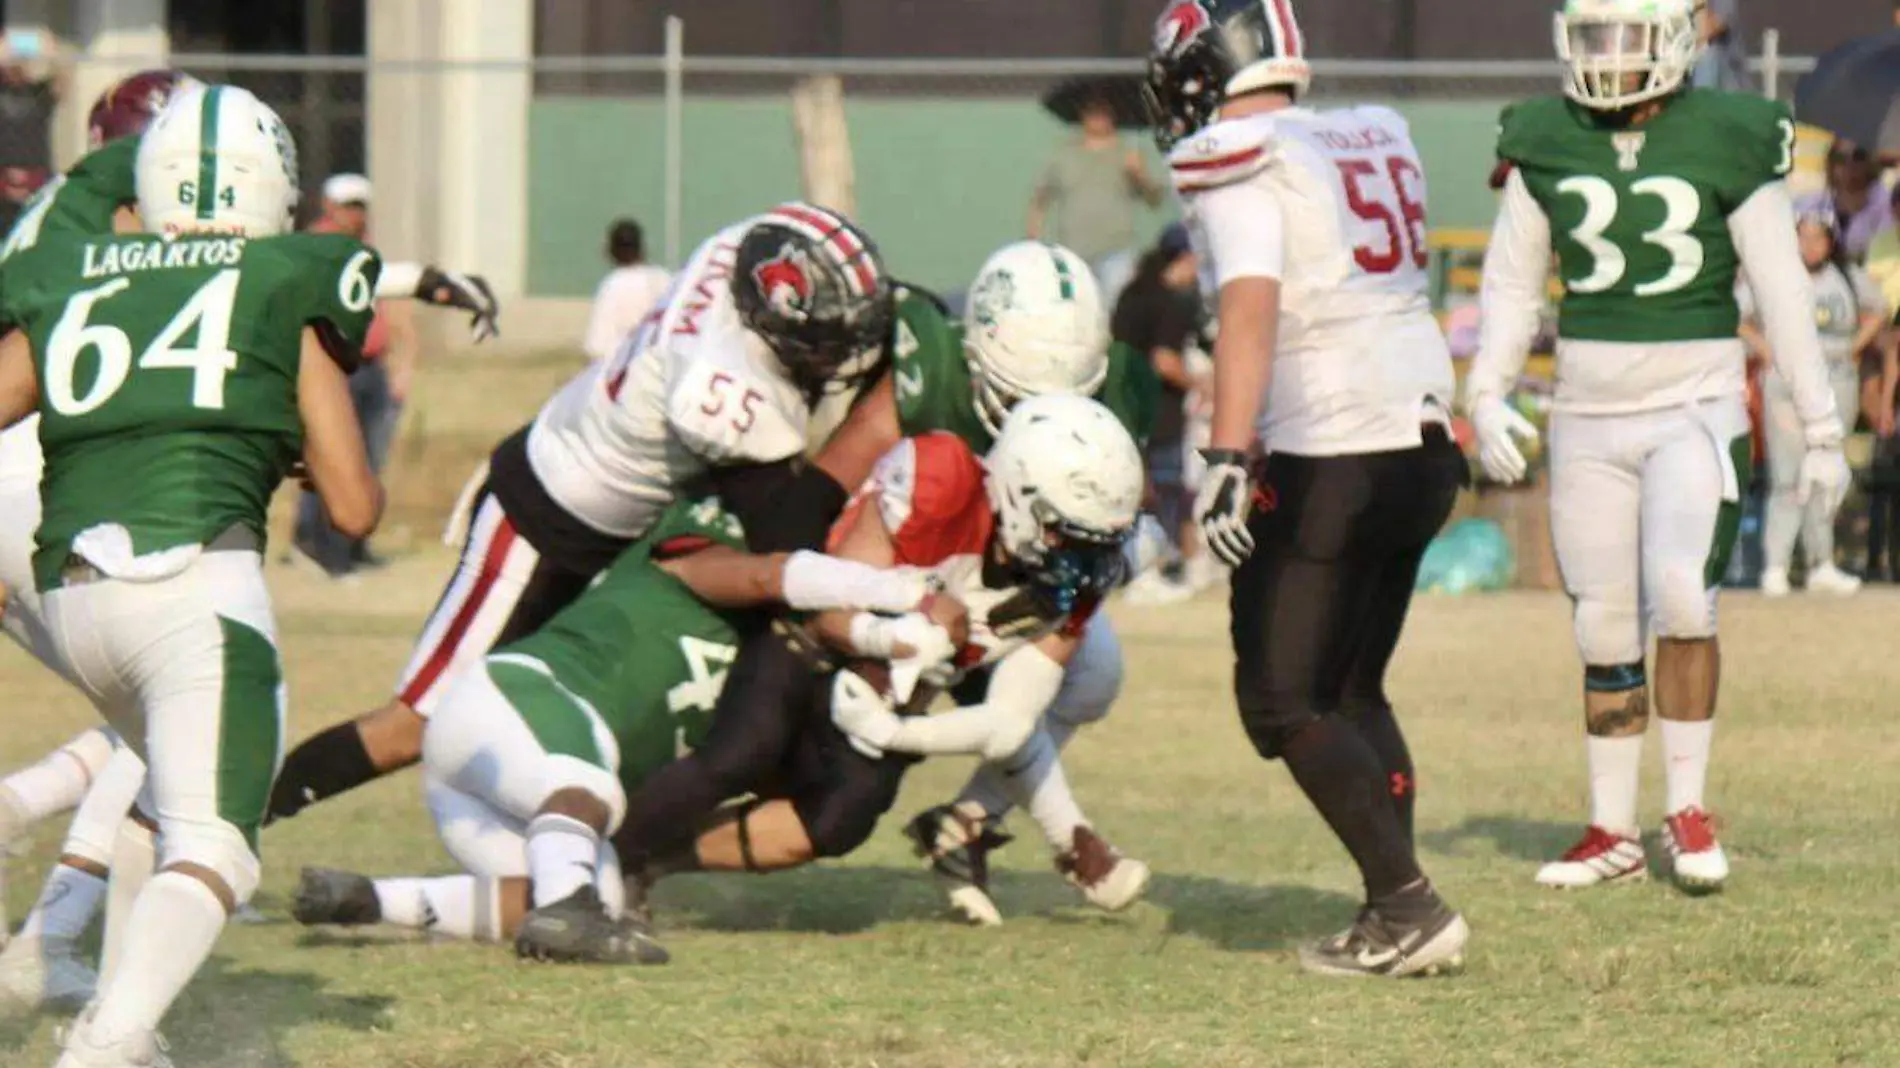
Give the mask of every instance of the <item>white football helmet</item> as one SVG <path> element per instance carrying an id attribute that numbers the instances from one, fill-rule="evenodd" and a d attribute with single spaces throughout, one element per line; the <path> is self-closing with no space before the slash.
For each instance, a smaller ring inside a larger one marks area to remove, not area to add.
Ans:
<path id="1" fill-rule="evenodd" d="M 1615 111 L 1667 95 L 1679 88 L 1697 62 L 1702 47 L 1695 14 L 1699 0 L 1568 0 L 1553 22 L 1557 55 L 1566 66 L 1565 91 L 1570 98 L 1591 109 Z"/>
<path id="2" fill-rule="evenodd" d="M 1007 246 L 989 257 L 972 284 L 964 317 L 966 358 L 970 368 L 977 415 L 991 434 L 998 433 L 1012 405 L 1023 398 L 1057 391 L 1089 395 L 1099 389 L 1108 372 L 1107 318 L 1099 288 L 1088 265 L 1071 250 L 1052 244 L 1027 240 Z"/>
<path id="3" fill-rule="evenodd" d="M 1047 394 L 1023 399 L 1012 408 L 986 461 L 988 494 L 996 519 L 997 537 L 1004 553 L 1053 595 L 1065 612 L 1079 596 L 1104 594 L 1119 582 L 1123 565 L 1122 544 L 1135 523 L 1146 485 L 1141 454 L 1129 432 L 1107 407 L 1087 397 L 1070 394 Z"/>
<path id="4" fill-rule="evenodd" d="M 233 86 L 192 84 L 179 89 L 143 134 L 138 151 L 135 176 L 139 211 L 147 231 L 169 233 L 218 232 L 260 237 L 288 232 L 299 195 L 296 149 L 290 133 L 276 112 L 248 91 Z"/>

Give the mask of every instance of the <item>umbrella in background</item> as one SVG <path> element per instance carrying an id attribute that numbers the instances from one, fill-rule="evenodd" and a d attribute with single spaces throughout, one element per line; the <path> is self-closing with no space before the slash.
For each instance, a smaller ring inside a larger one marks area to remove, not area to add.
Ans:
<path id="1" fill-rule="evenodd" d="M 1878 154 L 1900 153 L 1900 29 L 1848 42 L 1821 57 L 1815 70 L 1801 78 L 1796 89 L 1796 113 L 1802 122 L 1823 128 Z"/>
<path id="2" fill-rule="evenodd" d="M 1144 79 L 1138 75 L 1087 75 L 1068 78 L 1052 87 L 1042 98 L 1044 108 L 1067 124 L 1079 125 L 1085 105 L 1099 101 L 1113 110 L 1117 127 L 1124 129 L 1145 129 L 1152 125 L 1143 97 Z"/>

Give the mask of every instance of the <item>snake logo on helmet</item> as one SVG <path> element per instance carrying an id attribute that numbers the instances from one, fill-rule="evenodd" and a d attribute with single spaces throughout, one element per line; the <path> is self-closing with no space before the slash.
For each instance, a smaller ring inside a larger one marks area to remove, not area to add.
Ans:
<path id="1" fill-rule="evenodd" d="M 1144 94 L 1155 125 L 1155 138 L 1164 150 L 1210 124 L 1227 99 L 1266 89 L 1284 90 L 1296 99 L 1308 92 L 1313 72 L 1305 54 L 1304 38 L 1290 0 L 1181 0 L 1165 9 L 1157 21 Z"/>
<path id="2" fill-rule="evenodd" d="M 1698 0 L 1568 0 L 1554 18 L 1556 55 L 1566 65 L 1565 92 L 1573 101 L 1596 110 L 1616 111 L 1669 95 L 1680 89 L 1702 51 L 1695 16 Z"/>
<path id="3" fill-rule="evenodd" d="M 986 484 L 996 519 L 996 536 L 1002 550 L 1067 612 L 1081 599 L 1103 596 L 1120 582 L 1124 566 L 1122 546 L 1137 517 L 1145 486 L 1141 453 L 1128 431 L 1107 407 L 1085 396 L 1049 394 L 1025 399 L 1013 407 L 984 463 L 988 473 Z"/>
<path id="4" fill-rule="evenodd" d="M 991 256 L 973 282 L 964 318 L 965 357 L 970 369 L 977 416 L 992 434 L 998 433 L 1010 410 L 1020 399 L 1050 393 L 1094 394 L 1108 375 L 1107 317 L 1098 286 L 1087 264 L 1076 253 L 1055 244 L 1026 241 L 1008 245 Z"/>
<path id="5" fill-rule="evenodd" d="M 289 231 L 299 192 L 294 141 L 277 113 L 249 92 L 233 86 L 193 84 L 175 94 L 141 137 L 135 172 L 139 212 L 148 230 L 165 233 L 218 232 L 264 237 Z"/>
<path id="6" fill-rule="evenodd" d="M 808 392 L 845 392 L 876 373 L 883 366 L 884 344 L 894 323 L 894 288 L 877 248 L 868 235 L 844 217 L 816 205 L 792 201 L 759 216 L 740 240 L 733 280 L 733 299 L 743 322 L 770 345 L 791 379 Z"/>

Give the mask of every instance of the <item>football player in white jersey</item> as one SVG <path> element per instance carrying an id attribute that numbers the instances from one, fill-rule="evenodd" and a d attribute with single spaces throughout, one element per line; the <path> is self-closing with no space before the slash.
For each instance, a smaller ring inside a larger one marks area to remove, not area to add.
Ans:
<path id="1" fill-rule="evenodd" d="M 272 794 L 273 820 L 420 760 L 423 724 L 450 677 L 494 646 L 532 633 L 575 597 L 662 513 L 687 481 L 706 479 L 745 526 L 757 551 L 789 550 L 820 542 L 831 513 L 806 515 L 796 505 L 816 495 L 795 491 L 817 473 L 804 458 L 842 419 L 858 389 L 879 365 L 893 315 L 893 285 L 875 245 L 856 225 L 827 209 L 794 201 L 727 228 L 703 243 L 679 273 L 668 298 L 612 357 L 592 364 L 551 398 L 531 423 L 496 447 L 474 509 L 460 565 L 429 619 L 393 699 L 381 709 L 331 727 L 292 750 Z M 803 553 L 787 575 L 788 599 L 797 608 L 819 607 L 829 584 L 820 554 Z"/>
<path id="2" fill-rule="evenodd" d="M 1450 357 L 1427 300 L 1424 171 L 1403 119 L 1387 108 L 1364 107 L 1318 112 L 1299 106 L 1312 76 L 1290 0 L 1183 0 L 1166 8 L 1157 23 L 1149 71 L 1150 101 L 1218 315 L 1212 438 L 1195 512 L 1212 552 L 1231 565 L 1236 694 L 1243 725 L 1262 757 L 1284 759 L 1296 781 L 1350 852 L 1365 881 L 1366 905 L 1351 928 L 1300 951 L 1301 965 L 1321 974 L 1395 976 L 1428 974 L 1460 964 L 1468 932 L 1465 921 L 1440 899 L 1416 861 L 1411 832 L 1413 765 L 1384 688 L 1384 672 L 1401 633 L 1421 555 L 1447 516 L 1464 476 L 1464 462 L 1448 431 L 1454 386 Z"/>

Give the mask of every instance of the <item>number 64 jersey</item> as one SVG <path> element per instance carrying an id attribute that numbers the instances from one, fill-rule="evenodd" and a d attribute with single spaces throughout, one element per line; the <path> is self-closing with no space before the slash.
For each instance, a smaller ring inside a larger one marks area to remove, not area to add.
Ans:
<path id="1" fill-rule="evenodd" d="M 1218 122 L 1175 146 L 1169 160 L 1192 240 L 1202 262 L 1202 289 L 1212 301 L 1222 285 L 1240 278 L 1267 277 L 1282 283 L 1279 334 L 1258 434 L 1268 449 L 1303 455 L 1338 455 L 1417 448 L 1423 421 L 1442 421 L 1450 407 L 1455 386 L 1448 348 L 1430 308 L 1425 175 L 1404 119 L 1391 109 L 1369 106 L 1318 112 L 1299 107 Z"/>

